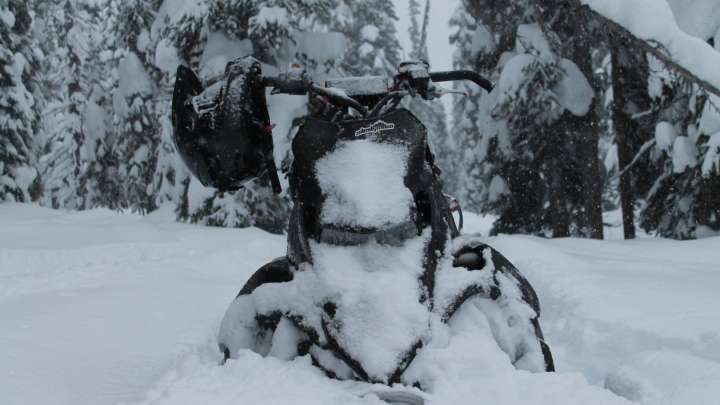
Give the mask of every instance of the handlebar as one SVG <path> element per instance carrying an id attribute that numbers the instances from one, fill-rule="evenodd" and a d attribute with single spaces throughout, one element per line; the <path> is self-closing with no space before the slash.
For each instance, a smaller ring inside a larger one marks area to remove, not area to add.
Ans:
<path id="1" fill-rule="evenodd" d="M 305 95 L 311 92 L 327 98 L 331 102 L 336 105 L 343 107 L 350 107 L 355 109 L 364 115 L 368 112 L 364 106 L 355 100 L 345 95 L 324 87 L 318 86 L 306 79 L 287 79 L 282 76 L 276 77 L 262 77 L 262 83 L 264 87 L 272 87 L 274 93 L 278 93 L 294 95 Z"/>
<path id="2" fill-rule="evenodd" d="M 321 86 L 315 84 L 304 75 L 305 74 L 293 77 L 287 74 L 282 74 L 276 77 L 263 77 L 261 82 L 264 87 L 272 87 L 275 94 L 304 95 L 311 93 L 317 94 L 336 106 L 353 108 L 363 115 L 367 115 L 368 111 L 366 107 L 340 90 Z M 473 82 L 488 92 L 492 91 L 494 85 L 489 80 L 476 72 L 469 70 L 458 70 L 454 71 L 449 71 L 429 72 L 427 77 L 433 82 L 442 82 L 468 80 Z M 403 79 L 403 75 L 398 75 L 389 81 L 394 81 L 395 85 L 387 90 L 386 97 L 401 94 L 406 94 L 397 91 L 398 81 Z"/>
<path id="3" fill-rule="evenodd" d="M 469 70 L 459 70 L 455 71 L 430 72 L 430 77 L 433 82 L 441 82 L 467 80 L 473 82 L 488 92 L 492 91 L 494 86 L 489 80 L 476 72 Z"/>

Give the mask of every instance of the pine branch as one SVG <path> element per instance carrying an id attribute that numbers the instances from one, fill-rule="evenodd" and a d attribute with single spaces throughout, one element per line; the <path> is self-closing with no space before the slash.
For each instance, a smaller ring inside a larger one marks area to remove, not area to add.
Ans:
<path id="1" fill-rule="evenodd" d="M 657 141 L 653 138 L 642 145 L 639 150 L 630 163 L 608 181 L 613 181 L 618 179 L 631 169 L 639 160 Z"/>
<path id="2" fill-rule="evenodd" d="M 665 49 L 658 44 L 654 44 L 648 41 L 643 40 L 633 35 L 629 30 L 617 23 L 591 9 L 589 6 L 583 5 L 577 0 L 568 0 L 572 5 L 578 8 L 579 11 L 587 14 L 589 18 L 594 20 L 600 23 L 604 30 L 608 31 L 610 36 L 615 36 L 629 45 L 639 48 L 655 57 L 665 65 L 686 79 L 698 85 L 710 93 L 720 97 L 720 89 L 712 84 L 698 77 L 689 70 L 672 59 Z"/>

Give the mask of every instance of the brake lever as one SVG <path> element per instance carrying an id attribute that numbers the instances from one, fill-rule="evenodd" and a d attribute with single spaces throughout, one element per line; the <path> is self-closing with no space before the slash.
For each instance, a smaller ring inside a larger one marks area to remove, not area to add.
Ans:
<path id="1" fill-rule="evenodd" d="M 469 95 L 467 92 L 459 90 L 452 89 L 448 89 L 440 86 L 433 86 L 433 88 L 431 92 L 434 97 L 435 98 L 439 98 L 445 95 L 450 94 L 455 94 L 467 97 Z"/>

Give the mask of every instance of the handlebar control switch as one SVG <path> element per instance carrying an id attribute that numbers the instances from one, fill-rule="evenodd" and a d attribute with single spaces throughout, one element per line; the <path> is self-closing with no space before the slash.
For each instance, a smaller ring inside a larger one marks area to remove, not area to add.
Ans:
<path id="1" fill-rule="evenodd" d="M 414 80 L 430 80 L 429 65 L 426 61 L 405 61 L 400 64 L 397 72 L 401 75 L 406 75 L 410 78 Z"/>
<path id="2" fill-rule="evenodd" d="M 413 94 L 417 93 L 425 99 L 430 99 L 434 98 L 432 93 L 433 87 L 429 70 L 429 64 L 425 61 L 419 60 L 421 61 L 406 61 L 401 63 L 398 68 L 398 78 L 402 83 L 395 87 L 401 88 L 405 87 L 405 89 L 410 91 Z"/>

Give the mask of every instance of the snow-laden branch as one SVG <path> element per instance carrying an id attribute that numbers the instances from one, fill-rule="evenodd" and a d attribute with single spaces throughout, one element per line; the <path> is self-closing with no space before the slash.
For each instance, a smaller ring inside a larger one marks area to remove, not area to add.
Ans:
<path id="1" fill-rule="evenodd" d="M 627 165 L 613 177 L 608 180 L 613 181 L 620 178 L 634 166 L 646 152 L 650 150 L 652 146 L 654 146 L 657 142 L 655 138 L 653 138 L 643 144 L 630 163 Z"/>
<path id="2" fill-rule="evenodd" d="M 666 0 L 577 0 L 582 4 L 587 5 L 613 34 L 622 36 L 634 45 L 653 55 L 669 67 L 711 93 L 720 96 L 720 54 L 707 43 L 682 31 L 676 22 L 672 11 Z"/>

